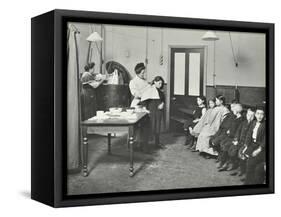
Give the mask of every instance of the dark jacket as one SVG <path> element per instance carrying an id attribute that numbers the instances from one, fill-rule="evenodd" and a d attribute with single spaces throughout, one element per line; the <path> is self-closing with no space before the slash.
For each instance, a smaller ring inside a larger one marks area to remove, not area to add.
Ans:
<path id="1" fill-rule="evenodd" d="M 213 137 L 214 138 L 220 136 L 227 135 L 227 131 L 229 130 L 231 126 L 233 121 L 234 121 L 235 117 L 232 113 L 227 113 L 224 118 L 220 125 L 219 129 Z"/>
<path id="2" fill-rule="evenodd" d="M 261 122 L 261 123 L 258 129 L 257 134 L 256 141 L 253 141 L 252 137 L 253 131 L 256 125 L 257 121 L 253 121 L 246 136 L 245 144 L 246 144 L 248 148 L 247 147 L 247 152 L 250 153 L 260 147 L 262 148 L 262 151 L 264 151 L 265 147 L 266 136 L 266 132 L 265 121 Z"/>
<path id="3" fill-rule="evenodd" d="M 247 133 L 249 129 L 253 122 L 253 121 L 248 122 L 247 118 L 246 120 L 243 120 L 243 121 L 238 128 L 235 134 L 234 139 L 235 137 L 240 145 L 244 145 L 246 139 Z"/>
<path id="4" fill-rule="evenodd" d="M 228 137 L 233 138 L 234 138 L 238 129 L 242 123 L 244 119 L 241 115 L 239 118 L 234 118 L 231 124 L 230 125 L 229 130 L 227 132 Z"/>
<path id="5" fill-rule="evenodd" d="M 206 107 L 200 107 L 198 106 L 193 112 L 193 120 L 198 119 L 200 119 L 202 116 L 202 110 Z"/>
<path id="6" fill-rule="evenodd" d="M 142 102 L 142 105 L 145 105 L 150 112 L 149 114 L 150 122 L 150 132 L 154 134 L 159 134 L 161 131 L 161 123 L 164 118 L 164 108 L 160 110 L 158 108 L 159 105 L 164 102 L 165 104 L 165 96 L 163 92 L 161 90 L 157 89 L 159 94 L 159 99 L 150 99 Z"/>

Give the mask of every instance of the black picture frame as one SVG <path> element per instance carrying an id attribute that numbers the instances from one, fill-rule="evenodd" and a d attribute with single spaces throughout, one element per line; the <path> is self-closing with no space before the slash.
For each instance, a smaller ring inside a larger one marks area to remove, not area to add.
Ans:
<path id="1" fill-rule="evenodd" d="M 274 23 L 263 23 L 217 20 L 171 17 L 140 15 L 63 10 L 54 10 L 31 19 L 31 55 L 32 103 L 31 107 L 32 119 L 31 170 L 32 174 L 31 181 L 31 198 L 54 207 L 61 207 L 121 203 L 198 198 L 230 196 L 274 193 Z M 135 192 L 66 196 L 66 92 L 66 25 L 69 21 L 101 23 L 108 24 L 118 24 L 140 26 L 184 28 L 249 32 L 266 33 L 266 66 L 267 128 L 267 181 L 265 185 L 217 187 L 189 189 L 158 190 L 146 192 Z"/>

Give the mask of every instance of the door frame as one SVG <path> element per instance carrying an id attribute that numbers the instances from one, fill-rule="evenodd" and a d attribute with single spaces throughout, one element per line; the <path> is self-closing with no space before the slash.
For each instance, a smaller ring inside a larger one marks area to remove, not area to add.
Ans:
<path id="1" fill-rule="evenodd" d="M 168 74 L 167 79 L 167 86 L 166 107 L 166 122 L 165 124 L 168 129 L 169 129 L 170 123 L 170 106 L 171 88 L 171 50 L 174 48 L 184 48 L 188 49 L 197 48 L 203 48 L 204 50 L 204 59 L 203 76 L 204 74 L 203 81 L 203 94 L 206 95 L 206 89 L 207 75 L 207 71 L 208 53 L 208 46 L 206 45 L 188 45 L 184 44 L 186 45 L 168 45 L 168 59 L 167 70 Z"/>

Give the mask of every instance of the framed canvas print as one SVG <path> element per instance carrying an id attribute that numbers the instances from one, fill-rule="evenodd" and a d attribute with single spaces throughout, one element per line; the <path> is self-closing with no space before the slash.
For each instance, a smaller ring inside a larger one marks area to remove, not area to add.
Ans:
<path id="1" fill-rule="evenodd" d="M 274 24 L 249 22 L 197 19 L 63 10 L 55 10 L 45 14 L 32 18 L 32 193 L 33 199 L 55 207 L 195 198 L 273 193 L 274 189 Z"/>

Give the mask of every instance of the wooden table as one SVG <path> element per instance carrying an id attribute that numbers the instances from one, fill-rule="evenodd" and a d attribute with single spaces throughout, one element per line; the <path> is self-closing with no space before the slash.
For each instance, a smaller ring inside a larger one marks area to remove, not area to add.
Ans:
<path id="1" fill-rule="evenodd" d="M 88 176 L 88 142 L 87 133 L 88 127 L 93 127 L 108 133 L 108 154 L 111 154 L 111 134 L 117 131 L 120 131 L 120 127 L 123 131 L 126 130 L 128 131 L 128 141 L 127 139 L 129 149 L 130 157 L 129 175 L 132 177 L 134 174 L 133 157 L 134 147 L 133 149 L 134 143 L 134 136 L 136 129 L 146 122 L 148 116 L 147 113 L 143 112 L 138 112 L 140 113 L 136 113 L 136 117 L 135 119 L 117 118 L 113 118 L 102 120 L 96 120 L 98 119 L 82 121 L 81 124 L 83 134 L 82 155 L 83 155 L 82 164 L 83 164 L 82 171 L 84 177 Z"/>

